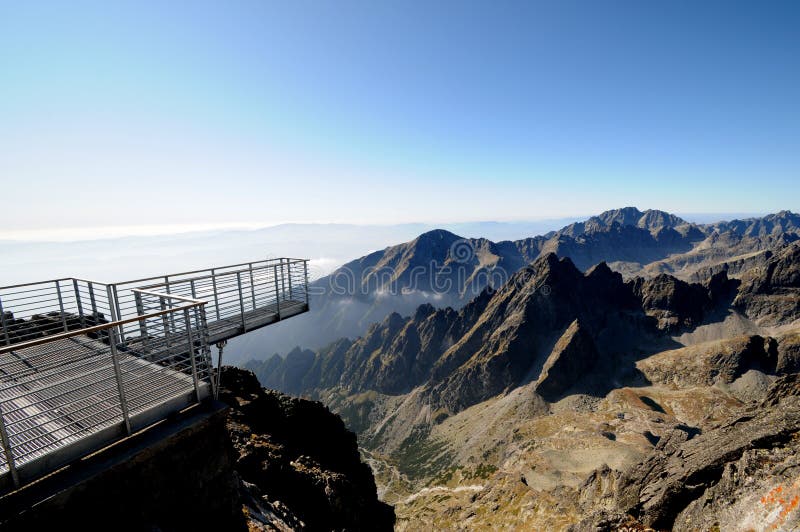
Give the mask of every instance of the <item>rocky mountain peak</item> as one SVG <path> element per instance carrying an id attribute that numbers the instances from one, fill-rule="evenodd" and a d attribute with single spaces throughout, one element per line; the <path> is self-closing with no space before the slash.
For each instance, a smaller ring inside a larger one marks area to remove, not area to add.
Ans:
<path id="1" fill-rule="evenodd" d="M 621 275 L 611 269 L 605 261 L 603 261 L 590 268 L 584 275 L 589 279 L 600 281 L 605 281 L 618 278 L 621 280 Z"/>
<path id="2" fill-rule="evenodd" d="M 422 321 L 431 315 L 436 311 L 435 307 L 429 303 L 425 303 L 417 308 L 413 316 L 413 320 L 417 322 L 421 322 Z"/>
<path id="3" fill-rule="evenodd" d="M 636 225 L 641 228 L 652 231 L 661 228 L 674 228 L 687 223 L 686 221 L 679 217 L 664 211 L 649 209 L 643 212 Z"/>
<path id="4" fill-rule="evenodd" d="M 449 250 L 449 247 L 455 242 L 463 238 L 449 231 L 442 229 L 435 229 L 430 231 L 423 233 L 410 243 L 410 247 L 414 247 L 427 250 L 440 249 L 444 249 Z"/>

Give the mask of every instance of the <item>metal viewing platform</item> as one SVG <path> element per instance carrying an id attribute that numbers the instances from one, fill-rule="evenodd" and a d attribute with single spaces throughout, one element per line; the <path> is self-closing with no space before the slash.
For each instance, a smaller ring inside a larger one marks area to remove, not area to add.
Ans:
<path id="1" fill-rule="evenodd" d="M 219 377 L 210 357 L 210 345 L 216 343 L 221 351 L 225 340 L 308 311 L 308 273 L 306 260 L 281 258 L 114 283 L 69 278 L 0 287 L 0 442 L 3 448 L 0 463 L 0 494 L 30 482 L 193 404 L 217 395 Z"/>

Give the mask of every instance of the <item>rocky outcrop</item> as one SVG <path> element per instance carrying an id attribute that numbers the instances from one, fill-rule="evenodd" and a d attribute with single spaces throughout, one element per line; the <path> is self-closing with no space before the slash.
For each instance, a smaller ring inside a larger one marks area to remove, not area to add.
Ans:
<path id="1" fill-rule="evenodd" d="M 693 346 L 663 352 L 637 362 L 637 366 L 651 383 L 672 386 L 678 388 L 692 386 L 709 386 L 732 383 L 747 371 L 753 369 L 771 374 L 776 373 L 778 344 L 774 339 L 753 335 L 736 337 L 728 340 L 709 342 Z"/>
<path id="2" fill-rule="evenodd" d="M 557 401 L 578 381 L 591 371 L 599 357 L 597 350 L 591 337 L 581 326 L 577 318 L 567 329 L 558 341 L 545 362 L 540 375 L 535 384 L 535 391 L 548 401 Z"/>
<path id="3" fill-rule="evenodd" d="M 451 412 L 455 412 L 530 380 L 535 380 L 558 339 L 574 320 L 579 319 L 582 326 L 595 339 L 601 353 L 621 347 L 621 343 L 641 337 L 639 333 L 649 329 L 650 325 L 620 276 L 603 267 L 583 275 L 569 259 L 561 259 L 550 253 L 517 274 L 503 287 L 486 300 L 485 307 L 472 327 L 445 352 L 433 368 L 430 387 L 432 400 Z M 617 335 L 610 332 L 617 328 L 632 334 Z"/>
<path id="4" fill-rule="evenodd" d="M 774 255 L 764 266 L 750 270 L 742 278 L 742 283 L 733 304 L 749 317 L 764 325 L 774 325 L 800 319 L 800 242 L 795 242 Z"/>
<path id="5" fill-rule="evenodd" d="M 748 470 L 749 478 L 780 483 L 781 476 L 775 476 L 772 471 L 797 451 L 800 432 L 800 399 L 798 395 L 798 376 L 795 374 L 778 379 L 762 403 L 744 411 L 719 427 L 694 437 L 689 433 L 678 430 L 660 441 L 651 455 L 644 461 L 624 473 L 619 481 L 617 500 L 619 510 L 632 515 L 645 525 L 660 529 L 692 529 L 703 523 L 712 523 L 720 518 L 715 512 L 726 506 L 725 500 L 735 500 L 737 490 L 746 491 L 748 479 L 743 470 Z M 795 469 L 797 461 L 783 464 Z"/>
<path id="6" fill-rule="evenodd" d="M 780 374 L 792 373 L 796 373 L 800 372 L 800 331 L 793 331 L 784 334 L 777 337 L 778 346 L 777 355 L 776 372 Z"/>
<path id="7" fill-rule="evenodd" d="M 706 311 L 710 308 L 712 303 L 708 289 L 698 284 L 690 284 L 668 275 L 662 274 L 650 279 L 636 278 L 632 283 L 633 292 L 640 298 L 645 312 L 656 319 L 659 329 L 670 332 L 674 332 L 692 327 L 700 324 Z"/>
<path id="8" fill-rule="evenodd" d="M 223 372 L 220 399 L 231 407 L 227 425 L 237 456 L 234 467 L 241 480 L 241 491 L 246 513 L 249 517 L 251 529 L 271 530 L 284 528 L 318 530 L 391 530 L 394 523 L 394 509 L 378 500 L 375 483 L 369 467 L 361 461 L 355 435 L 346 429 L 341 419 L 319 403 L 290 397 L 280 393 L 263 389 L 252 372 L 225 366 Z"/>

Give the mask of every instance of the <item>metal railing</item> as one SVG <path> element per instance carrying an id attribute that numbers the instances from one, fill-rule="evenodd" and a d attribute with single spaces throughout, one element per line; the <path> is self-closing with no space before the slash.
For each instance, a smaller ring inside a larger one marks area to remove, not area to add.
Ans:
<path id="1" fill-rule="evenodd" d="M 215 394 L 215 371 L 211 362 L 209 345 L 216 342 L 220 348 L 227 339 L 308 310 L 308 277 L 307 260 L 281 258 L 113 283 L 74 278 L 66 278 L 0 287 L 0 442 L 3 452 L 0 461 L 0 492 L 10 482 L 20 485 L 164 417 L 169 413 Z"/>
<path id="2" fill-rule="evenodd" d="M 94 281 L 75 278 L 63 278 L 54 280 L 0 287 L 0 345 L 11 345 L 58 333 L 87 327 L 111 321 L 111 298 L 108 285 Z"/>
<path id="3" fill-rule="evenodd" d="M 175 298 L 167 294 L 143 293 L 149 307 L 163 307 L 169 299 L 173 308 L 153 311 L 132 318 L 70 329 L 79 317 L 52 316 L 52 321 L 66 330 L 44 335 L 55 326 L 48 321 L 33 331 L 23 330 L 22 337 L 36 336 L 0 347 L 0 440 L 3 450 L 0 471 L 4 480 L 10 475 L 13 485 L 18 486 L 94 450 L 163 418 L 171 412 L 212 395 L 213 382 L 209 348 L 206 342 L 204 302 Z M 144 334 L 122 340 L 120 330 L 132 323 L 143 324 Z"/>
<path id="4" fill-rule="evenodd" d="M 214 342 L 229 338 L 271 322 L 302 312 L 308 308 L 308 268 L 306 259 L 279 258 L 113 283 L 106 283 L 76 278 L 66 278 L 0 287 L 0 345 L 8 345 L 61 332 L 113 321 L 119 321 L 145 314 L 145 305 L 136 289 L 144 289 L 177 296 L 164 304 L 167 310 L 180 297 L 206 301 L 211 330 L 215 331 Z M 139 334 L 140 325 L 128 322 L 119 328 L 120 338 Z"/>
<path id="5" fill-rule="evenodd" d="M 308 310 L 308 294 L 307 283 L 308 275 L 307 260 L 280 258 L 195 271 L 120 283 L 118 287 L 134 284 L 141 285 L 141 288 L 193 299 L 197 298 L 205 300 L 211 342 L 215 343 Z M 140 312 L 141 305 L 134 292 L 132 300 L 122 296 L 116 298 L 118 316 L 134 311 Z"/>

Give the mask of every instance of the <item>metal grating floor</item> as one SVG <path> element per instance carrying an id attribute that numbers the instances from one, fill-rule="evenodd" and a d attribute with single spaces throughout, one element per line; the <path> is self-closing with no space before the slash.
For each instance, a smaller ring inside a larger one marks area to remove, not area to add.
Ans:
<path id="1" fill-rule="evenodd" d="M 209 343 L 214 343 L 234 337 L 270 324 L 308 311 L 308 306 L 305 301 L 285 300 L 280 303 L 280 314 L 277 310 L 275 303 L 259 307 L 253 310 L 247 311 L 243 315 L 239 314 L 232 317 L 215 320 L 213 314 L 208 314 L 208 325 Z"/>
<path id="2" fill-rule="evenodd" d="M 33 461 L 101 433 L 104 429 L 123 423 L 110 347 L 103 342 L 85 337 L 73 337 L 0 355 L 0 404 L 5 418 L 6 426 L 18 469 Z M 142 359 L 137 356 L 118 352 L 118 359 L 130 417 L 161 406 L 178 398 L 185 397 L 187 406 L 195 391 L 191 376 Z M 0 465 L 0 475 L 8 472 L 7 461 L 3 456 Z M 201 382 L 201 394 L 206 397 L 210 392 L 208 384 Z"/>

